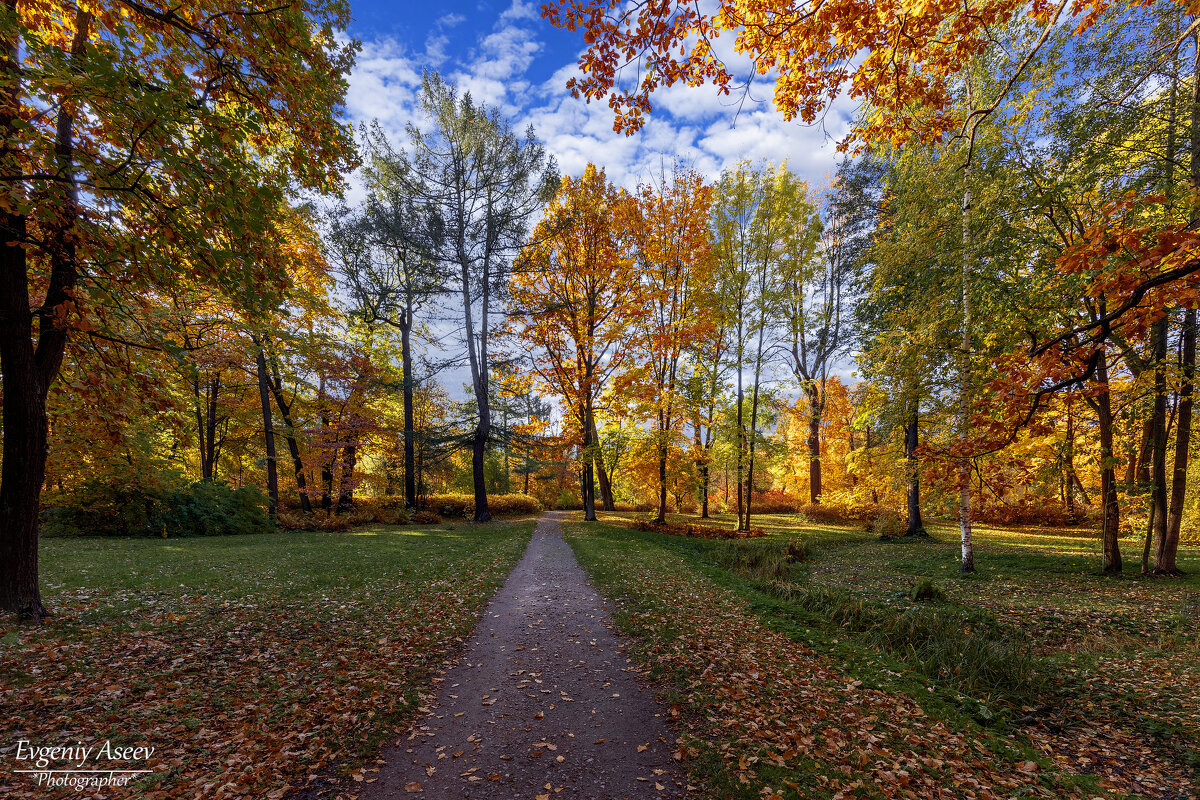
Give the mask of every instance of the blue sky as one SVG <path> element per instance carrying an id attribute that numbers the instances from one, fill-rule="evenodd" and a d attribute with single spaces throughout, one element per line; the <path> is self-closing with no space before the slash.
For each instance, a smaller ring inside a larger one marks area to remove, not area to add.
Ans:
<path id="1" fill-rule="evenodd" d="M 569 96 L 564 87 L 582 49 L 582 36 L 555 29 L 539 17 L 538 3 L 521 0 L 446 1 L 389 3 L 382 0 L 351 0 L 354 19 L 349 32 L 363 43 L 347 99 L 347 113 L 355 124 L 379 119 L 398 145 L 403 143 L 404 124 L 414 116 L 413 103 L 422 68 L 434 68 L 477 99 L 500 108 L 520 129 L 531 123 L 565 174 L 578 175 L 589 160 L 605 168 L 613 181 L 631 188 L 648 179 L 664 163 L 678 156 L 712 177 L 741 158 L 787 161 L 814 188 L 819 188 L 836 165 L 835 140 L 844 134 L 850 107 L 837 104 L 820 127 L 785 122 L 770 104 L 770 83 L 756 84 L 753 98 L 739 109 L 720 99 L 711 87 L 672 87 L 655 95 L 656 108 L 643 132 L 631 137 L 613 133 L 611 112 L 604 103 L 586 104 Z"/>

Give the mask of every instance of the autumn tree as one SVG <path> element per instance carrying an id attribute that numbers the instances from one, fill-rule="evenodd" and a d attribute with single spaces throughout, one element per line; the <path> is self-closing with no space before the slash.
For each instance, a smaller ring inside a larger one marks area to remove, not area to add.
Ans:
<path id="1" fill-rule="evenodd" d="M 416 508 L 415 432 L 413 414 L 413 378 L 415 367 L 412 341 L 419 309 L 444 291 L 446 276 L 437 255 L 444 245 L 444 228 L 436 205 L 425 199 L 426 188 L 415 183 L 408 163 L 392 147 L 377 124 L 365 132 L 364 174 L 368 194 L 360 209 L 343 209 L 332 218 L 328 242 L 353 302 L 352 312 L 369 325 L 387 325 L 397 330 L 401 337 L 402 367 L 404 374 L 404 492 L 406 508 Z"/>
<path id="2" fill-rule="evenodd" d="M 761 383 L 764 368 L 774 344 L 775 328 L 781 320 L 786 270 L 797 268 L 790 260 L 800 257 L 806 240 L 811 247 L 811 231 L 807 237 L 792 214 L 804 214 L 805 208 L 795 208 L 799 184 L 784 165 L 775 169 L 767 165 L 755 167 L 744 161 L 723 173 L 715 191 L 713 222 L 713 252 L 716 280 L 725 287 L 731 342 L 730 348 L 731 368 L 736 375 L 735 422 L 738 443 L 737 456 L 739 530 L 749 529 Z M 745 371 L 750 375 L 749 398 L 745 396 Z"/>
<path id="3" fill-rule="evenodd" d="M 625 238 L 633 214 L 632 199 L 609 182 L 603 170 L 589 164 L 580 178 L 565 178 L 535 230 L 510 283 L 514 335 L 534 351 L 532 369 L 552 392 L 561 398 L 579 431 L 582 463 L 582 493 L 586 520 L 595 520 L 594 456 L 597 406 L 607 381 L 627 364 L 636 316 L 640 308 L 639 271 L 629 254 Z"/>
<path id="4" fill-rule="evenodd" d="M 819 504 L 822 492 L 822 473 L 819 436 L 826 399 L 825 390 L 830 368 L 845 348 L 848 337 L 848 313 L 846 295 L 850 293 L 853 223 L 848 203 L 828 202 L 824 225 L 806 185 L 788 171 L 781 169 L 777 178 L 775 212 L 781 216 L 782 233 L 775 257 L 781 274 L 781 298 L 789 365 L 808 401 L 809 421 L 809 501 Z M 836 198 L 839 188 L 837 180 L 830 189 L 831 197 Z"/>
<path id="5" fill-rule="evenodd" d="M 513 258 L 526 239 L 529 225 L 554 191 L 557 181 L 555 166 L 530 128 L 519 136 L 497 110 L 475 102 L 468 93 L 460 93 L 435 73 L 425 74 L 419 104 L 432 125 L 426 130 L 409 125 L 410 152 L 408 168 L 412 185 L 421 186 L 424 198 L 441 222 L 441 243 L 437 256 L 455 271 L 463 311 L 462 332 L 478 417 L 472 440 L 475 522 L 489 520 L 484 464 L 492 424 L 489 399 L 491 322 Z"/>
<path id="6" fill-rule="evenodd" d="M 641 270 L 643 307 L 638 328 L 638 367 L 633 390 L 655 428 L 654 440 L 658 463 L 658 522 L 665 522 L 668 488 L 667 463 L 672 441 L 682 421 L 683 359 L 690 343 L 707 340 L 711 320 L 702 315 L 696 298 L 711 279 L 709 218 L 713 191 L 700 174 L 677 164 L 669 174 L 664 170 L 655 184 L 640 187 L 636 199 L 636 214 L 630 237 L 635 261 Z"/>
<path id="7" fill-rule="evenodd" d="M 46 396 L 59 371 L 67 341 L 74 335 L 103 336 L 109 309 L 149 312 L 135 297 L 150 288 L 170 285 L 183 274 L 164 254 L 184 247 L 190 257 L 189 278 L 224 292 L 233 303 L 252 308 L 276 305 L 288 281 L 271 216 L 286 192 L 294 188 L 323 190 L 335 187 L 351 153 L 349 136 L 333 112 L 341 104 L 354 49 L 336 36 L 348 21 L 344 5 L 313 0 L 253 11 L 223 0 L 205 0 L 182 7 L 126 2 L 81 7 L 64 3 L 6 4 L 0 14 L 4 59 L 0 107 L 2 186 L 0 225 L 6 237 L 0 273 L 0 360 L 4 385 L 3 475 L 0 485 L 0 606 L 36 620 L 44 615 L 37 579 L 37 512 L 47 453 Z"/>

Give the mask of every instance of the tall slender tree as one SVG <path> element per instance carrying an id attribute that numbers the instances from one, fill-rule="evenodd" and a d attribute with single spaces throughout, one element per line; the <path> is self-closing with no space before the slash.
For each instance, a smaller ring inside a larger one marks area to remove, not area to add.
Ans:
<path id="1" fill-rule="evenodd" d="M 437 213 L 443 227 L 439 257 L 456 271 L 457 292 L 462 302 L 462 334 L 476 406 L 477 422 L 471 438 L 475 522 L 490 520 L 484 466 L 492 425 L 489 393 L 491 324 L 514 256 L 525 243 L 530 223 L 556 190 L 557 176 L 555 166 L 530 128 L 520 137 L 497 110 L 475 102 L 468 93 L 460 93 L 435 73 L 425 73 L 419 98 L 422 110 L 431 123 L 427 131 L 410 124 L 410 167 L 414 184 L 423 187 L 425 199 Z"/>

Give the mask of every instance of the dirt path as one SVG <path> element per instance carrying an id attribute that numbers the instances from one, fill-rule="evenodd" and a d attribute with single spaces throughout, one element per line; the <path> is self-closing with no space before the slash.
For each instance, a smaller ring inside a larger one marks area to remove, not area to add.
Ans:
<path id="1" fill-rule="evenodd" d="M 684 796 L 685 780 L 671 756 L 674 741 L 652 692 L 639 683 L 617 637 L 611 631 L 605 602 L 590 584 L 560 532 L 562 513 L 543 515 L 525 553 L 487 609 L 458 663 L 444 674 L 434 708 L 400 742 L 381 753 L 384 764 L 363 785 L 362 800 L 394 798 L 555 798 L 676 798 Z"/>

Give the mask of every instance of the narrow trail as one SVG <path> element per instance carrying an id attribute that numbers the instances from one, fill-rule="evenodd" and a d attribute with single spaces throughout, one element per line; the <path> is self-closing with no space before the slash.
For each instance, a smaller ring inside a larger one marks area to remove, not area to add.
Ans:
<path id="1" fill-rule="evenodd" d="M 432 711 L 379 757 L 385 762 L 363 783 L 362 800 L 397 798 L 562 798 L 608 799 L 677 798 L 685 795 L 685 778 L 671 756 L 674 740 L 664 720 L 665 710 L 638 681 L 617 637 L 611 632 L 606 604 L 587 579 L 561 533 L 562 512 L 543 515 L 522 558 L 487 608 L 460 660 L 443 675 Z"/>

